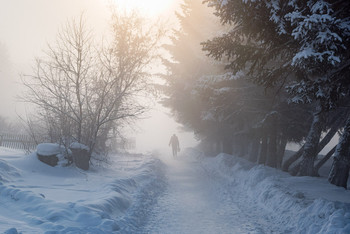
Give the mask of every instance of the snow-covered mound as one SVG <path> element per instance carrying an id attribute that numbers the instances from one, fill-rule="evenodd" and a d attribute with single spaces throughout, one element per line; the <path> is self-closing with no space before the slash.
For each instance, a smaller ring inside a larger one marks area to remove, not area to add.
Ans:
<path id="1" fill-rule="evenodd" d="M 58 165 L 60 166 L 64 166 L 68 164 L 68 161 L 65 156 L 66 156 L 66 150 L 64 146 L 54 143 L 42 143 L 38 145 L 37 146 L 36 152 L 39 160 L 49 165 L 54 166 Z"/>
<path id="2" fill-rule="evenodd" d="M 275 224 L 290 233 L 350 233 L 350 191 L 331 185 L 323 178 L 299 177 L 292 177 L 287 173 L 271 168 L 260 165 L 256 165 L 241 158 L 225 154 L 220 154 L 214 158 L 207 158 L 202 160 L 203 168 L 211 177 L 216 176 L 224 178 L 227 182 L 227 187 L 232 189 L 231 193 L 242 193 L 239 197 L 243 203 L 251 203 L 251 206 L 262 207 L 266 210 L 270 211 L 271 219 L 276 220 Z"/>
<path id="3" fill-rule="evenodd" d="M 73 142 L 69 147 L 71 149 L 82 149 L 88 151 L 89 151 L 89 147 L 83 144 L 77 142 Z"/>
<path id="4" fill-rule="evenodd" d="M 63 152 L 65 148 L 57 144 L 53 143 L 42 143 L 38 145 L 37 146 L 37 153 L 43 156 L 50 156 L 59 154 Z"/>
<path id="5" fill-rule="evenodd" d="M 156 200 L 164 185 L 163 164 L 158 160 L 150 156 L 130 155 L 117 155 L 112 158 L 109 165 L 101 166 L 94 165 L 88 172 L 72 167 L 51 167 L 38 161 L 35 154 L 18 156 L 12 158 L 0 150 L 0 233 L 8 232 L 13 233 L 17 232 L 30 233 L 102 233 L 123 232 L 120 230 L 134 230 L 138 219 L 147 208 Z M 44 151 L 47 149 L 45 145 Z"/>
<path id="6" fill-rule="evenodd" d="M 18 170 L 14 167 L 6 163 L 6 161 L 0 159 L 0 183 L 3 182 L 8 182 L 12 180 L 12 179 L 17 177 L 21 175 L 20 174 Z"/>

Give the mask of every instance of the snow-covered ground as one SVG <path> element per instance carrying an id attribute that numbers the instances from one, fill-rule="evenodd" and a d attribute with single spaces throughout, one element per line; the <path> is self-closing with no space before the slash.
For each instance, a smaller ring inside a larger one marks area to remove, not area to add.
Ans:
<path id="1" fill-rule="evenodd" d="M 51 167 L 39 161 L 35 154 L 25 155 L 21 152 L 0 147 L 0 234 L 5 232 L 12 233 L 94 233 L 133 232 L 143 223 L 138 220 L 144 220 L 144 213 L 151 208 L 157 197 L 164 187 L 164 178 L 163 165 L 159 160 L 149 156 L 139 155 L 117 155 L 111 158 L 111 166 L 93 166 L 88 172 L 72 167 Z"/>
<path id="2" fill-rule="evenodd" d="M 197 234 L 208 233 L 270 233 L 275 231 L 277 234 L 282 229 L 269 220 L 262 208 L 250 203 L 248 207 L 241 203 L 243 201 L 244 191 L 240 193 L 231 188 L 230 179 L 221 176 L 217 176 L 217 172 L 214 166 L 217 162 L 212 160 L 212 164 L 206 164 L 210 161 L 201 159 L 199 161 L 194 157 L 195 153 L 187 151 L 187 154 L 183 154 L 178 160 L 166 161 L 169 169 L 167 174 L 168 182 L 168 186 L 165 192 L 160 197 L 157 204 L 150 214 L 150 218 L 148 223 L 142 233 L 193 233 Z"/>
<path id="3" fill-rule="evenodd" d="M 148 233 L 350 233 L 350 191 L 329 184 L 325 178 L 297 177 L 292 177 L 287 173 L 267 167 L 253 164 L 245 160 L 231 155 L 221 154 L 213 158 L 202 158 L 200 153 L 193 150 L 188 150 L 180 159 L 167 163 L 169 169 L 167 174 L 169 183 L 165 193 L 161 197 L 152 212 L 150 220 L 143 232 Z"/>
<path id="4" fill-rule="evenodd" d="M 329 184 L 325 178 L 297 177 L 292 177 L 287 173 L 274 169 L 260 165 L 253 164 L 243 159 L 229 155 L 221 154 L 216 157 L 209 159 L 203 161 L 203 166 L 209 175 L 209 178 L 221 178 L 222 184 L 222 188 L 230 194 L 235 201 L 236 198 L 244 213 L 247 208 L 247 215 L 254 214 L 253 210 L 260 210 L 260 219 L 266 219 L 273 232 L 280 233 L 350 233 L 350 191 Z M 264 230 L 263 233 L 271 232 Z"/>
<path id="5" fill-rule="evenodd" d="M 139 155 L 120 155 L 112 157 L 110 166 L 100 166 L 94 165 L 90 171 L 82 171 L 73 167 L 50 167 L 38 161 L 34 155 L 26 156 L 17 151 L 0 148 L 0 232 L 46 233 L 350 233 L 350 191 L 328 184 L 325 178 L 293 177 L 286 173 L 267 167 L 255 165 L 237 157 L 221 154 L 213 158 L 206 158 L 198 151 L 191 149 L 186 150 L 175 160 L 164 154 L 157 159 L 151 156 Z"/>

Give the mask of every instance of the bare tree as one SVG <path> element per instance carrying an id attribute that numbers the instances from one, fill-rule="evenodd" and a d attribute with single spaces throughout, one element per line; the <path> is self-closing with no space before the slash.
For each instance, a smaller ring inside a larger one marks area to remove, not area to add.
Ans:
<path id="1" fill-rule="evenodd" d="M 90 147 L 90 154 L 96 149 L 103 150 L 110 135 L 118 126 L 122 122 L 136 117 L 145 111 L 145 107 L 137 102 L 137 97 L 149 87 L 150 75 L 149 65 L 157 58 L 158 43 L 164 32 L 159 28 L 155 29 L 152 25 L 146 26 L 140 17 L 133 13 L 129 15 L 122 15 L 114 13 L 112 18 L 113 36 L 110 42 L 98 45 L 94 42 L 92 32 L 87 29 L 83 16 L 78 20 L 71 21 L 64 25 L 58 34 L 55 44 L 50 44 L 44 58 L 36 60 L 36 64 L 32 75 L 24 77 L 23 81 L 28 91 L 24 97 L 25 101 L 35 104 L 38 109 L 38 115 L 46 124 L 48 132 L 55 136 L 52 141 L 59 141 L 68 144 L 75 140 Z"/>

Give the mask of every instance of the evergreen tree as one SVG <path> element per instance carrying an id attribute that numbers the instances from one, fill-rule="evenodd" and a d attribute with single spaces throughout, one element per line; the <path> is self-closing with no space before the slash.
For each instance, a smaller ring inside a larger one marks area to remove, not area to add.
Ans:
<path id="1" fill-rule="evenodd" d="M 349 12 L 349 1 L 342 1 L 332 2 L 321 0 L 297 1 L 275 0 L 260 1 L 224 0 L 207 0 L 209 4 L 214 7 L 223 24 L 230 24 L 232 28 L 230 32 L 222 35 L 204 43 L 204 49 L 211 56 L 217 59 L 227 58 L 230 62 L 226 67 L 235 73 L 243 71 L 255 82 L 266 87 L 290 84 L 288 91 L 293 95 L 292 101 L 308 103 L 316 100 L 317 106 L 314 113 L 314 119 L 307 138 L 303 153 L 303 160 L 298 175 L 312 175 L 314 163 L 322 130 L 325 128 L 324 123 L 328 110 L 337 107 L 341 99 L 348 93 L 349 84 L 346 78 L 349 72 L 349 42 L 350 22 L 346 12 Z"/>
<path id="2" fill-rule="evenodd" d="M 208 136 L 216 135 L 212 121 L 201 121 L 202 111 L 206 103 L 193 94 L 193 90 L 196 85 L 197 80 L 204 75 L 213 74 L 217 71 L 219 66 L 215 65 L 211 59 L 207 58 L 201 48 L 200 42 L 211 36 L 220 25 L 213 14 L 212 16 L 209 8 L 202 4 L 201 0 L 185 0 L 181 6 L 181 12 L 177 12 L 176 15 L 180 26 L 179 29 L 173 31 L 170 44 L 164 45 L 164 48 L 170 53 L 171 59 L 164 59 L 163 62 L 167 69 L 167 73 L 164 77 L 166 84 L 164 90 L 167 97 L 163 102 L 165 106 L 170 107 L 176 118 L 176 120 L 195 132 L 200 139 L 208 138 Z M 203 24 L 207 27 L 197 27 Z"/>

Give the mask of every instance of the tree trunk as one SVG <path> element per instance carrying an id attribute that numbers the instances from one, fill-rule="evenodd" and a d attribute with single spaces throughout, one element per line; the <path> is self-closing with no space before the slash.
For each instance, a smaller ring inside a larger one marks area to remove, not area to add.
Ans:
<path id="1" fill-rule="evenodd" d="M 285 152 L 286 147 L 287 143 L 287 139 L 283 137 L 281 137 L 280 140 L 279 145 L 277 149 L 277 167 L 280 168 L 281 168 L 282 163 Z"/>
<path id="2" fill-rule="evenodd" d="M 266 160 L 267 152 L 267 137 L 265 136 L 263 136 L 261 141 L 263 142 L 261 142 L 260 153 L 258 163 L 261 164 L 265 164 Z"/>
<path id="3" fill-rule="evenodd" d="M 327 162 L 334 153 L 336 149 L 336 146 L 334 146 L 315 166 L 314 169 L 314 174 L 315 176 L 319 176 L 319 173 L 318 172 L 321 167 Z"/>
<path id="4" fill-rule="evenodd" d="M 223 151 L 223 149 L 221 141 L 219 139 L 215 139 L 215 141 L 213 141 L 212 146 L 213 144 L 213 149 L 214 155 L 217 155 Z"/>
<path id="5" fill-rule="evenodd" d="M 341 137 L 335 151 L 335 154 L 333 164 L 331 168 L 328 180 L 332 184 L 346 188 L 347 188 L 347 183 L 349 174 L 350 162 L 350 149 L 349 151 L 350 145 L 350 117 L 348 117 L 344 130 L 344 132 Z"/>
<path id="6" fill-rule="evenodd" d="M 318 148 L 322 130 L 322 127 L 324 123 L 324 115 L 321 110 L 317 110 L 317 111 L 314 115 L 313 122 L 305 143 L 304 150 L 302 156 L 302 160 L 300 164 L 300 168 L 297 174 L 297 175 L 302 176 L 312 176 L 314 171 L 314 162 L 316 157 L 318 153 Z"/>
<path id="7" fill-rule="evenodd" d="M 249 161 L 254 162 L 254 163 L 257 162 L 259 150 L 260 144 L 260 138 L 254 138 L 252 143 L 251 150 L 249 156 Z"/>
<path id="8" fill-rule="evenodd" d="M 247 141 L 247 137 L 248 136 L 244 135 L 240 137 L 239 153 L 239 156 L 244 158 L 248 154 L 249 144 L 248 139 Z"/>
<path id="9" fill-rule="evenodd" d="M 298 151 L 285 161 L 282 167 L 283 172 L 284 171 L 288 171 L 288 170 L 290 166 L 291 165 L 297 160 L 300 158 L 304 150 L 304 146 L 306 145 L 303 145 Z"/>
<path id="10" fill-rule="evenodd" d="M 232 154 L 232 142 L 229 137 L 225 137 L 223 140 L 223 152 L 227 154 Z"/>
<path id="11" fill-rule="evenodd" d="M 334 125 L 332 127 L 326 135 L 321 141 L 319 144 L 317 154 L 328 144 L 337 132 L 338 130 L 341 126 L 343 122 L 343 117 L 340 121 L 336 121 L 338 122 Z M 288 171 L 289 167 L 297 160 L 301 157 L 304 150 L 304 146 L 301 146 L 303 147 L 299 149 L 298 152 L 293 155 L 287 160 L 284 163 L 282 169 L 284 171 Z"/>
<path id="12" fill-rule="evenodd" d="M 300 169 L 301 165 L 301 163 L 298 163 L 292 167 L 289 171 L 289 172 L 292 176 L 296 176 L 298 173 Z"/>
<path id="13" fill-rule="evenodd" d="M 271 167 L 276 168 L 277 166 L 277 146 L 276 142 L 277 140 L 275 128 L 274 130 L 273 128 L 269 138 L 268 147 L 268 152 L 267 156 L 266 165 Z"/>
<path id="14" fill-rule="evenodd" d="M 335 124 L 334 124 L 326 135 L 321 141 L 319 144 L 318 151 L 318 153 L 329 143 L 338 131 L 339 129 L 344 123 L 343 121 L 340 121 Z"/>

